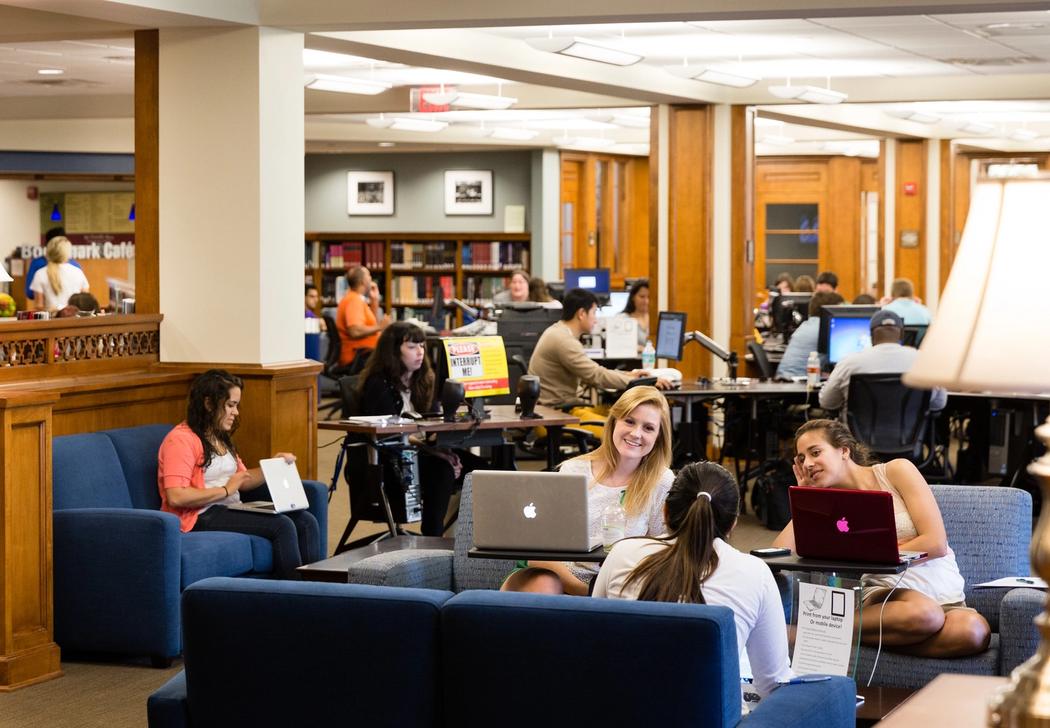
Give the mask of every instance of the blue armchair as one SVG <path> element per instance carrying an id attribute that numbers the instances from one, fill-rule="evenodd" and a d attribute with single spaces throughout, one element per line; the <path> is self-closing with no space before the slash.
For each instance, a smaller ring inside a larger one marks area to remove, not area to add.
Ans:
<path id="1" fill-rule="evenodd" d="M 157 453 L 170 425 L 152 425 L 57 437 L 53 441 L 53 539 L 55 638 L 64 651 L 103 652 L 150 656 L 160 665 L 181 652 L 178 598 L 184 587 L 207 576 L 267 576 L 272 570 L 271 544 L 263 538 L 228 532 L 180 533 L 178 517 L 161 511 L 157 480 Z M 326 488 L 318 482 L 305 481 L 310 507 L 321 527 L 322 553 L 326 544 L 327 506 Z M 245 495 L 265 499 L 264 487 Z"/>

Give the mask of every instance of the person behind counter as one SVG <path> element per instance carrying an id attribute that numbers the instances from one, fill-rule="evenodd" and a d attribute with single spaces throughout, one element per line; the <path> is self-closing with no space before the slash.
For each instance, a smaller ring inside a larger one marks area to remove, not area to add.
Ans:
<path id="1" fill-rule="evenodd" d="M 35 273 L 29 287 L 35 293 L 34 300 L 35 309 L 41 311 L 54 311 L 65 308 L 73 294 L 88 291 L 89 284 L 82 270 L 69 262 L 72 254 L 72 243 L 64 236 L 56 236 L 47 243 L 45 250 L 46 266 Z"/>

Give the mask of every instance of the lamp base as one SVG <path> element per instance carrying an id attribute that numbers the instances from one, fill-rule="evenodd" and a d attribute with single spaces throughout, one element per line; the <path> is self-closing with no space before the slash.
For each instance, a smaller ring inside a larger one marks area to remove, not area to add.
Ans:
<path id="1" fill-rule="evenodd" d="M 1050 600 L 1034 622 L 1043 636 L 1036 653 L 1012 672 L 1010 684 L 999 691 L 990 701 L 988 713 L 988 725 L 997 728 L 1050 728 Z M 1030 549 L 1033 571 L 1045 580 L 1050 574 L 1050 419 L 1036 429 L 1035 434 L 1048 448 L 1048 453 L 1031 463 L 1028 469 L 1039 481 L 1044 505 L 1032 537 Z"/>

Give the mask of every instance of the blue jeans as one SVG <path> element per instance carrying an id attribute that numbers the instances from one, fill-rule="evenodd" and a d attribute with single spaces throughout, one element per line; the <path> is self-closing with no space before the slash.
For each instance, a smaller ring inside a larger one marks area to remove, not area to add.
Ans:
<path id="1" fill-rule="evenodd" d="M 308 511 L 304 510 L 277 515 L 231 510 L 221 505 L 215 505 L 200 514 L 192 531 L 228 531 L 258 536 L 268 539 L 272 546 L 274 573 L 281 579 L 298 579 L 296 567 L 321 560 L 317 519 Z"/>

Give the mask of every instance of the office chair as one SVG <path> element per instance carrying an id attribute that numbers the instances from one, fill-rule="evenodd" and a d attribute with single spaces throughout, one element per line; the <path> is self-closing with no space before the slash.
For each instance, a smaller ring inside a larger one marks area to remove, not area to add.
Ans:
<path id="1" fill-rule="evenodd" d="M 762 346 L 754 341 L 748 341 L 747 346 L 748 352 L 751 353 L 763 379 L 773 379 L 775 375 L 775 370 L 770 362 L 766 353 Z"/>
<path id="2" fill-rule="evenodd" d="M 947 460 L 935 443 L 933 422 L 936 416 L 929 408 L 932 391 L 909 388 L 903 384 L 899 373 L 855 374 L 851 375 L 847 399 L 847 424 L 858 440 L 869 447 L 874 455 L 885 460 L 901 457 L 911 460 L 920 469 L 930 466 L 940 454 L 943 459 L 942 467 L 946 476 L 950 475 Z"/>

